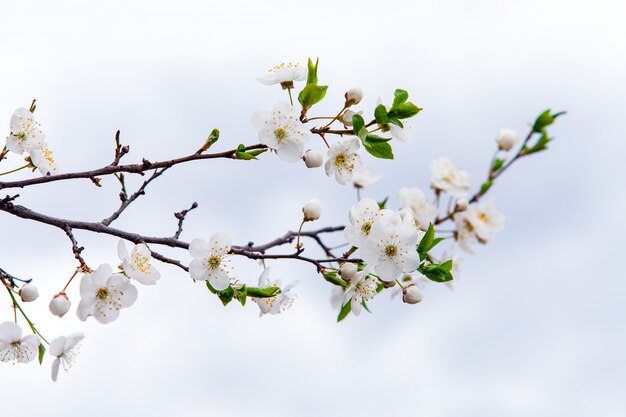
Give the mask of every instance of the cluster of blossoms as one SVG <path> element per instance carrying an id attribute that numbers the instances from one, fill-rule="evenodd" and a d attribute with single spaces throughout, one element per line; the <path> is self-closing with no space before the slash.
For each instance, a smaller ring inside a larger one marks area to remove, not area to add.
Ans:
<path id="1" fill-rule="evenodd" d="M 393 210 L 371 198 L 360 198 L 360 190 L 380 180 L 381 175 L 375 175 L 363 164 L 362 155 L 366 152 L 375 158 L 394 159 L 390 140 L 408 141 L 412 134 L 408 120 L 422 110 L 408 100 L 408 92 L 395 89 L 392 106 L 387 106 L 378 98 L 372 119 L 366 123 L 362 110 L 352 109 L 364 99 L 360 87 L 347 90 L 342 107 L 335 116 L 308 117 L 309 110 L 325 96 L 328 87 L 318 85 L 317 64 L 309 60 L 308 70 L 296 63 L 280 64 L 270 69 L 259 81 L 266 85 L 279 84 L 289 95 L 290 103 L 280 102 L 269 111 L 258 111 L 251 117 L 261 145 L 239 145 L 238 149 L 208 156 L 250 160 L 271 148 L 283 162 L 296 162 L 302 160 L 307 168 L 324 168 L 326 175 L 342 185 L 352 184 L 357 188 L 358 202 L 349 210 L 349 225 L 302 232 L 304 225 L 320 218 L 323 207 L 315 197 L 302 207 L 302 221 L 297 233 L 290 232 L 266 245 L 233 246 L 231 237 L 225 233 L 215 233 L 207 241 L 197 238 L 187 244 L 179 239 L 186 210 L 176 214 L 180 226 L 173 238 L 155 239 L 108 228 L 108 233 L 128 240 L 188 249 L 191 259 L 188 268 L 178 261 L 153 252 L 145 243 L 135 244 L 129 252 L 123 239 L 116 245 L 120 264 L 116 269 L 106 262 L 93 271 L 85 262 L 72 234 L 72 228 L 102 232 L 134 199 L 143 194 L 148 183 L 174 164 L 204 157 L 203 153 L 220 137 L 216 128 L 201 148 L 193 155 L 152 165 L 145 159 L 139 174 L 152 168 L 156 171 L 131 198 L 127 195 L 122 173 L 138 171 L 117 164 L 128 149 L 116 142 L 116 160 L 101 175 L 115 174 L 122 185 L 122 206 L 112 216 L 89 228 L 93 223 L 60 220 L 48 223 L 63 229 L 72 241 L 74 254 L 80 265 L 62 290 L 53 296 L 48 308 L 54 316 L 64 317 L 73 305 L 64 291 L 80 271 L 83 275 L 80 280 L 80 300 L 75 313 L 84 322 L 90 317 L 103 325 L 118 320 L 122 310 L 136 304 L 139 285 L 156 285 L 162 276 L 153 264 L 155 258 L 186 270 L 194 281 L 201 281 L 225 306 L 234 299 L 244 305 L 249 298 L 258 306 L 261 315 L 282 313 L 293 305 L 296 295 L 293 291 L 296 281 L 282 286 L 280 279 L 270 278 L 270 268 L 265 265 L 266 259 L 295 259 L 314 264 L 326 280 L 335 285 L 333 304 L 340 310 L 338 320 L 342 320 L 351 312 L 358 316 L 382 290 L 389 289 L 393 297 L 401 294 L 403 303 L 412 304 L 421 303 L 426 282 L 450 283 L 457 274 L 458 248 L 471 254 L 474 244 L 487 244 L 503 226 L 504 216 L 494 208 L 494 199 L 481 200 L 496 178 L 520 157 L 544 150 L 551 139 L 544 130 L 562 113 L 552 114 L 549 109 L 540 115 L 528 136 L 513 156 L 501 156 L 515 148 L 519 141 L 517 133 L 509 129 L 499 130 L 496 140 L 498 149 L 491 163 L 488 178 L 471 197 L 472 183 L 469 173 L 457 167 L 450 159 L 442 157 L 432 161 L 430 186 L 435 193 L 431 200 L 418 188 L 401 188 L 397 195 L 399 207 Z M 51 378 L 56 381 L 61 367 L 67 371 L 74 362 L 84 336 L 81 332 L 58 337 L 48 343 L 18 303 L 15 294 L 25 303 L 37 301 L 39 289 L 28 280 L 17 279 L 0 268 L 0 279 L 12 299 L 16 322 L 0 323 L 0 361 L 16 363 L 42 362 L 46 343 L 52 359 Z M 20 154 L 28 152 L 27 165 L 1 174 L 5 175 L 23 168 L 38 169 L 45 177 L 55 174 L 57 169 L 39 123 L 34 118 L 35 102 L 29 109 L 19 108 L 11 118 L 9 135 L 0 156 L 0 163 L 9 152 Z M 255 287 L 236 280 L 232 262 L 234 254 L 261 261 L 263 268 Z M 333 249 L 325 245 L 318 234 L 329 231 L 342 233 L 350 248 L 340 257 L 334 256 Z M 312 237 L 325 252 L 325 260 L 301 255 L 305 248 L 300 236 Z M 294 253 L 269 255 L 266 250 L 296 240 Z M 292 91 L 296 81 L 308 81 L 298 96 L 300 108 L 293 106 Z M 317 134 L 327 149 L 325 154 L 305 147 Z M 34 334 L 22 337 L 22 330 L 17 323 L 18 309 Z M 0 209 L 12 213 L 14 196 L 0 200 Z M 452 242 L 439 256 L 430 251 L 441 241 Z M 306 124 L 314 120 L 323 120 L 324 125 L 310 128 Z M 445 222 L 452 223 L 452 230 L 436 229 Z M 99 186 L 99 178 L 75 174 L 77 178 L 89 178 Z M 541 136 L 533 146 L 528 141 L 535 133 Z M 40 178 L 42 184 L 57 178 Z M 444 199 L 448 199 L 447 208 L 440 207 Z M 344 129 L 332 127 L 335 122 Z M 17 181 L 12 186 L 24 186 Z"/>
<path id="2" fill-rule="evenodd" d="M 45 136 L 40 123 L 34 117 L 33 111 L 35 107 L 33 103 L 30 110 L 23 108 L 18 108 L 11 117 L 10 124 L 10 133 L 6 140 L 5 148 L 10 151 L 21 155 L 26 151 L 29 155 L 28 159 L 29 163 L 26 167 L 31 167 L 40 171 L 42 175 L 49 175 L 57 173 L 57 167 L 52 153 L 45 140 Z"/>

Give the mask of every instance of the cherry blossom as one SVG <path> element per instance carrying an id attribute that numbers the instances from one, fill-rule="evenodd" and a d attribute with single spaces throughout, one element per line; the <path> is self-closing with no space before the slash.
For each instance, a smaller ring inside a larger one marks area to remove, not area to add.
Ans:
<path id="1" fill-rule="evenodd" d="M 122 267 L 124 272 L 128 277 L 146 285 L 154 285 L 160 278 L 160 274 L 154 267 L 151 262 L 152 258 L 151 252 L 145 244 L 139 244 L 134 246 L 130 253 L 128 251 L 123 240 L 120 240 L 118 244 L 118 255 L 122 263 Z"/>
<path id="2" fill-rule="evenodd" d="M 75 359 L 78 354 L 78 345 L 84 338 L 84 334 L 79 332 L 66 336 L 61 336 L 51 341 L 49 348 L 49 355 L 56 357 L 52 364 L 51 373 L 52 380 L 56 382 L 60 366 L 63 365 L 63 369 L 67 372 L 74 363 Z"/>
<path id="3" fill-rule="evenodd" d="M 307 70 L 298 63 L 282 63 L 267 70 L 267 73 L 262 77 L 256 79 L 263 84 L 268 85 L 278 84 L 280 83 L 283 88 L 293 88 L 293 81 L 301 81 L 307 78 Z"/>
<path id="4" fill-rule="evenodd" d="M 45 176 L 57 173 L 57 166 L 55 160 L 49 147 L 45 146 L 44 147 L 31 149 L 29 152 L 31 161 L 34 166 L 39 170 L 41 174 Z"/>
<path id="5" fill-rule="evenodd" d="M 457 198 L 465 197 L 468 193 L 471 186 L 469 174 L 465 171 L 458 169 L 454 163 L 449 159 L 445 157 L 440 157 L 432 162 L 431 166 L 432 178 L 431 182 L 433 187 L 438 190 L 444 191 Z"/>
<path id="6" fill-rule="evenodd" d="M 351 310 L 356 316 L 360 315 L 363 301 L 370 301 L 377 294 L 376 290 L 377 290 L 378 283 L 376 279 L 370 275 L 370 270 L 368 268 L 356 273 L 355 277 L 351 282 L 349 286 L 344 293 L 342 305 L 346 305 L 349 301 L 351 305 Z"/>
<path id="7" fill-rule="evenodd" d="M 325 165 L 325 170 L 328 177 L 334 175 L 337 182 L 343 185 L 352 180 L 354 172 L 359 170 L 362 166 L 361 159 L 357 152 L 360 146 L 358 137 L 350 139 L 342 139 L 332 145 L 328 152 L 328 159 Z"/>
<path id="8" fill-rule="evenodd" d="M 417 223 L 422 226 L 427 225 L 434 221 L 438 214 L 438 211 L 436 207 L 428 202 L 423 192 L 417 188 L 401 188 L 398 193 L 398 198 L 402 206 L 402 210 L 404 210 L 411 214 Z"/>
<path id="9" fill-rule="evenodd" d="M 272 112 L 266 111 L 259 111 L 255 113 L 252 118 L 253 126 L 257 129 L 260 142 L 275 150 L 280 159 L 287 162 L 294 162 L 302 158 L 304 149 L 304 143 L 309 140 L 311 134 L 299 120 L 299 114 L 291 105 L 281 102 L 274 106 Z"/>
<path id="10" fill-rule="evenodd" d="M 277 314 L 286 310 L 291 307 L 297 295 L 290 290 L 298 283 L 293 283 L 281 288 L 279 280 L 269 281 L 269 275 L 271 268 L 266 268 L 260 275 L 258 283 L 259 288 L 264 288 L 277 287 L 281 289 L 279 294 L 275 295 L 272 297 L 256 298 L 252 298 L 258 305 L 260 309 L 260 316 L 267 314 Z"/>
<path id="11" fill-rule="evenodd" d="M 387 216 L 394 216 L 394 211 L 386 209 L 381 209 L 376 201 L 370 198 L 363 198 L 354 206 L 350 209 L 349 216 L 350 224 L 345 227 L 344 231 L 344 235 L 348 243 L 356 247 L 360 247 L 369 235 L 373 225 L 377 220 Z"/>
<path id="12" fill-rule="evenodd" d="M 229 267 L 228 266 L 229 260 L 228 258 L 232 241 L 229 235 L 222 233 L 217 233 L 211 236 L 209 242 L 199 239 L 192 240 L 189 246 L 189 252 L 194 259 L 189 266 L 189 271 L 192 278 L 196 280 L 208 280 L 210 284 L 215 290 L 220 291 L 225 290 L 230 284 L 230 278 L 228 274 Z"/>
<path id="13" fill-rule="evenodd" d="M 37 355 L 39 346 L 41 343 L 39 336 L 33 334 L 22 337 L 22 330 L 19 325 L 12 322 L 5 322 L 0 325 L 0 361 L 4 362 L 27 363 L 33 360 Z"/>
<path id="14" fill-rule="evenodd" d="M 10 151 L 21 154 L 26 150 L 29 151 L 36 148 L 41 148 L 46 146 L 45 139 L 45 135 L 41 128 L 41 124 L 35 120 L 33 113 L 24 108 L 18 108 L 14 113 L 11 118 L 10 124 L 11 134 L 7 137 L 6 146 Z"/>

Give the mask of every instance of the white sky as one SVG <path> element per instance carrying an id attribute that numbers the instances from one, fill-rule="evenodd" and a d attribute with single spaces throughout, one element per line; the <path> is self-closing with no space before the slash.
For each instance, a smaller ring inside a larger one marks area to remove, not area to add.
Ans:
<path id="1" fill-rule="evenodd" d="M 47 313 L 47 299 L 60 289 L 74 266 L 67 239 L 60 231 L 0 214 L 2 267 L 18 275 L 35 277 L 43 296 L 29 309 L 49 337 L 81 330 L 87 334 L 78 363 L 54 385 L 49 378 L 49 365 L 0 366 L 0 381 L 5 390 L 1 416 L 106 416 L 115 415 L 190 416 L 477 416 L 626 416 L 626 335 L 623 323 L 626 286 L 620 264 L 626 204 L 623 112 L 626 107 L 626 4 L 618 1 L 445 1 L 244 2 L 82 1 L 4 1 L 0 21 L 0 114 L 8 120 L 14 109 L 38 98 L 37 113 L 64 171 L 108 164 L 116 129 L 132 150 L 126 161 L 186 154 L 196 149 L 214 126 L 222 131 L 218 150 L 256 141 L 249 115 L 285 99 L 280 89 L 260 85 L 255 78 L 277 62 L 320 56 L 320 81 L 330 85 L 327 101 L 319 110 L 334 111 L 346 89 L 360 85 L 367 93 L 362 108 L 369 112 L 379 95 L 388 100 L 397 86 L 409 90 L 412 100 L 425 109 L 413 123 L 414 141 L 395 145 L 396 162 L 367 160 L 385 179 L 364 194 L 379 199 L 404 186 L 428 187 L 430 159 L 446 154 L 472 173 L 475 184 L 481 180 L 493 149 L 496 130 L 505 126 L 524 132 L 534 117 L 547 107 L 570 112 L 550 131 L 556 138 L 549 152 L 520 163 L 492 189 L 508 225 L 493 243 L 464 258 L 456 290 L 430 284 L 422 304 L 411 307 L 384 295 L 371 304 L 374 312 L 337 324 L 329 303 L 330 288 L 308 266 L 274 262 L 272 271 L 285 282 L 299 280 L 299 299 L 287 314 L 259 319 L 256 305 L 222 307 L 207 291 L 172 266 L 161 267 L 164 277 L 155 288 L 140 287 L 139 301 L 110 326 L 79 322 L 73 311 L 60 321 Z M 195 163 L 167 173 L 116 225 L 156 235 L 174 232 L 174 213 L 198 200 L 200 208 L 190 214 L 183 238 L 208 237 L 217 230 L 227 230 L 238 243 L 267 241 L 298 226 L 301 205 L 315 195 L 325 207 L 319 226 L 345 223 L 355 194 L 316 172 L 269 157 L 255 163 Z M 100 190 L 83 181 L 22 190 L 21 204 L 62 217 L 101 220 L 116 207 L 118 189 L 111 179 Z M 116 262 L 116 239 L 79 233 L 89 263 Z M 261 271 L 253 262 L 237 263 L 239 275 L 254 283 Z M 12 313 L 5 299 L 0 321 L 10 320 Z M 75 306 L 79 300 L 77 286 L 68 292 Z M 188 262 L 186 253 L 169 252 Z"/>

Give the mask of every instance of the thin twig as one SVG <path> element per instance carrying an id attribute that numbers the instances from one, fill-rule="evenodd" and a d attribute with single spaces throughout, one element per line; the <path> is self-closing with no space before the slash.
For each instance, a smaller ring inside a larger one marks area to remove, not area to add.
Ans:
<path id="1" fill-rule="evenodd" d="M 179 238 L 183 230 L 183 224 L 187 214 L 192 210 L 198 207 L 198 203 L 197 202 L 193 202 L 189 209 L 185 209 L 180 212 L 175 213 L 174 215 L 178 220 L 178 226 L 177 230 L 173 236 L 176 240 L 177 239 Z"/>

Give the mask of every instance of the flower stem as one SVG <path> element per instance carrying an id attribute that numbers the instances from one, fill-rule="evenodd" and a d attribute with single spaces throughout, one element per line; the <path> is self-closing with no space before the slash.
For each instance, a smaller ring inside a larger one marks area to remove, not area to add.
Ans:
<path id="1" fill-rule="evenodd" d="M 78 274 L 79 270 L 79 268 L 77 268 L 66 284 L 63 288 L 61 292 L 64 293 L 69 285 L 72 281 L 74 277 Z"/>
<path id="2" fill-rule="evenodd" d="M 396 279 L 396 281 L 395 279 L 396 283 L 400 286 L 400 288 L 404 289 L 405 288 L 401 283 L 400 281 Z"/>
<path id="3" fill-rule="evenodd" d="M 300 237 L 303 226 L 306 220 L 304 218 L 301 223 L 298 231 L 297 238 L 296 249 L 299 250 L 301 246 L 300 241 Z"/>
<path id="4" fill-rule="evenodd" d="M 291 88 L 287 88 L 288 93 L 291 105 L 293 106 L 293 101 L 292 97 Z"/>
<path id="5" fill-rule="evenodd" d="M 47 344 L 49 344 L 49 343 L 42 334 L 38 331 L 33 323 L 28 317 L 17 301 L 11 290 L 8 286 L 5 286 L 13 302 L 13 306 L 18 309 L 24 318 L 27 322 L 33 333 L 37 335 Z"/>
<path id="6" fill-rule="evenodd" d="M 1 176 L 16 172 L 25 168 L 27 168 L 32 165 L 29 163 L 25 165 L 15 169 L 2 173 L 0 173 L 0 177 Z"/>

